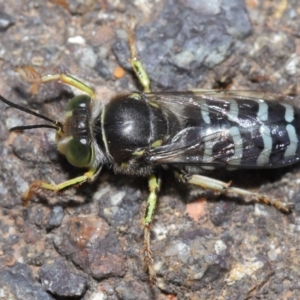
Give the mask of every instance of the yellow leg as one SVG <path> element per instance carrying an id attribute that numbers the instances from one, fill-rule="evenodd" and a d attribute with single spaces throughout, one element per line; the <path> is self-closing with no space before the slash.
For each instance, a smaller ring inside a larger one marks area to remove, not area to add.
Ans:
<path id="1" fill-rule="evenodd" d="M 83 175 L 66 181 L 56 185 L 53 185 L 41 180 L 33 181 L 35 182 L 31 183 L 28 189 L 22 196 L 22 202 L 24 206 L 26 206 L 31 198 L 32 198 L 34 194 L 38 193 L 43 194 L 47 192 L 48 191 L 57 192 L 70 186 L 78 184 L 79 185 L 94 178 L 98 172 L 99 171 L 95 172 L 95 170 L 90 170 Z"/>
<path id="2" fill-rule="evenodd" d="M 149 189 L 150 193 L 147 200 L 147 205 L 143 221 L 144 231 L 144 250 L 143 248 L 145 266 L 149 275 L 150 282 L 155 285 L 156 279 L 156 275 L 155 271 L 153 267 L 153 262 L 150 239 L 150 231 L 152 223 L 157 201 L 157 195 L 159 191 L 161 184 L 161 180 L 154 175 L 151 175 L 148 180 L 149 184 Z M 135 41 L 135 36 L 134 32 L 135 28 L 135 22 L 134 18 L 132 18 L 128 27 L 129 43 L 131 54 L 131 59 L 130 61 L 133 69 L 137 77 L 145 92 L 150 92 L 150 81 L 146 71 L 143 66 L 140 60 L 138 59 Z"/>
<path id="3" fill-rule="evenodd" d="M 31 66 L 21 66 L 23 67 L 18 67 L 14 69 L 18 73 L 29 82 L 33 83 L 34 86 L 40 84 L 52 81 L 59 81 L 65 84 L 73 86 L 84 92 L 86 92 L 92 99 L 95 98 L 95 93 L 92 88 L 86 85 L 82 82 L 75 78 L 69 75 L 62 72 L 53 73 L 45 74 L 43 73 L 47 73 L 47 71 L 42 69 L 40 71 L 36 68 Z"/>
<path id="4" fill-rule="evenodd" d="M 140 82 L 141 85 L 143 86 L 144 92 L 150 92 L 150 81 L 146 71 L 145 70 L 141 62 L 138 58 L 137 55 L 135 39 L 135 35 L 134 32 L 136 23 L 135 22 L 134 18 L 131 18 L 130 22 L 128 26 L 129 44 L 130 49 L 131 53 L 131 59 L 130 61 L 135 74 Z"/>
<path id="5" fill-rule="evenodd" d="M 273 206 L 278 209 L 285 212 L 290 212 L 290 205 L 281 201 L 277 199 L 273 199 L 263 194 L 256 193 L 248 191 L 243 189 L 232 187 L 230 186 L 231 182 L 229 183 L 225 183 L 221 181 L 215 179 L 200 175 L 181 175 L 180 178 L 184 181 L 191 184 L 197 185 L 205 189 L 209 189 L 215 192 L 222 193 L 231 196 L 239 196 L 243 198 L 245 202 L 249 202 L 253 201 L 255 202 L 267 204 Z"/>
<path id="6" fill-rule="evenodd" d="M 149 189 L 150 193 L 147 201 L 147 205 L 145 215 L 143 220 L 144 232 L 144 259 L 145 265 L 149 274 L 150 282 L 154 284 L 156 281 L 156 275 L 155 271 L 153 267 L 153 261 L 151 248 L 150 243 L 150 230 L 156 206 L 157 200 L 157 195 L 159 191 L 161 184 L 161 180 L 154 175 L 149 176 Z"/>

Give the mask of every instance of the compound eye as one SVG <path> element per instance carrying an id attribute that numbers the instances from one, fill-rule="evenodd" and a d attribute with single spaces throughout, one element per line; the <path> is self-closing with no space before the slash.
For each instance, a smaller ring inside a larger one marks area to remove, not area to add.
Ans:
<path id="1" fill-rule="evenodd" d="M 71 164 L 76 167 L 81 168 L 89 167 L 92 159 L 92 148 L 90 144 L 87 139 L 83 138 L 79 139 L 75 139 L 73 137 L 67 144 L 66 146 L 66 150 L 65 155 L 70 164 Z"/>

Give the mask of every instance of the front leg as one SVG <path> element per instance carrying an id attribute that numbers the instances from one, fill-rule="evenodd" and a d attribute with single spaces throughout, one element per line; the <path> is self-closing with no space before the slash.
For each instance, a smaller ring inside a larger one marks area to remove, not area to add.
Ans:
<path id="1" fill-rule="evenodd" d="M 99 173 L 101 169 L 100 167 L 98 170 L 93 170 L 93 169 L 88 171 L 81 176 L 68 180 L 59 184 L 53 185 L 41 180 L 37 180 L 30 184 L 29 188 L 28 189 L 22 196 L 22 205 L 27 206 L 29 201 L 33 196 L 35 194 L 45 194 L 50 191 L 51 192 L 57 192 L 62 190 L 73 185 L 79 185 L 87 181 L 92 181 Z"/>
<path id="2" fill-rule="evenodd" d="M 79 80 L 66 73 L 55 70 L 52 72 L 42 68 L 40 70 L 36 67 L 26 65 L 24 66 L 15 68 L 15 71 L 21 75 L 25 80 L 33 84 L 31 89 L 33 93 L 36 93 L 39 84 L 41 84 L 53 81 L 58 81 L 64 84 L 72 86 L 86 93 L 90 96 L 93 101 L 96 96 L 92 88 L 91 88 Z"/>

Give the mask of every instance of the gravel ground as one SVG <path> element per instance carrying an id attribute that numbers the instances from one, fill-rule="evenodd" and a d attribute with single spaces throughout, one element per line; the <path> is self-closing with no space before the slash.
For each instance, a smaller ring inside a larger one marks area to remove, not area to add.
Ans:
<path id="1" fill-rule="evenodd" d="M 35 198 L 26 208 L 21 205 L 20 195 L 27 189 L 29 183 L 38 179 L 58 183 L 79 175 L 81 171 L 70 166 L 56 151 L 53 131 L 46 129 L 29 130 L 23 134 L 8 132 L 9 127 L 37 123 L 35 118 L 0 103 L 0 167 L 0 299 L 92 299 L 300 299 L 300 257 L 299 253 L 300 195 L 298 185 L 300 178 L 299 166 L 269 171 L 243 171 L 215 175 L 227 180 L 233 180 L 233 185 L 262 192 L 295 204 L 291 214 L 284 214 L 271 207 L 255 204 L 245 204 L 239 199 L 229 199 L 222 196 L 216 197 L 177 184 L 170 174 L 166 174 L 152 231 L 152 247 L 158 283 L 150 286 L 141 255 L 143 236 L 141 224 L 147 196 L 147 179 L 114 175 L 109 169 L 104 170 L 96 181 L 47 198 Z M 262 1 L 253 0 L 239 1 L 148 0 L 126 1 L 65 0 L 45 1 L 13 0 L 5 3 L 0 0 L 0 94 L 13 101 L 55 119 L 62 114 L 67 101 L 77 92 L 58 83 L 45 84 L 35 90 L 14 71 L 15 67 L 25 64 L 66 71 L 94 88 L 99 98 L 105 103 L 113 94 L 141 89 L 130 69 L 126 27 L 130 16 L 134 15 L 139 23 L 136 31 L 138 52 L 151 79 L 153 91 L 217 87 L 244 90 L 261 90 L 285 94 L 297 94 L 300 70 L 299 45 L 300 20 L 300 0 Z"/>

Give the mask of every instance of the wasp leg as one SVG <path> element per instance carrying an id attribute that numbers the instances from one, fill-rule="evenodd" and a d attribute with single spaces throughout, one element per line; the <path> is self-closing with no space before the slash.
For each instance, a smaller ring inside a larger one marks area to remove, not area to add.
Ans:
<path id="1" fill-rule="evenodd" d="M 150 193 L 148 198 L 147 201 L 147 205 L 144 218 L 143 220 L 144 232 L 144 250 L 143 248 L 144 255 L 144 259 L 145 265 L 149 274 L 150 282 L 154 284 L 156 281 L 156 275 L 155 271 L 153 267 L 153 261 L 151 249 L 150 244 L 150 230 L 153 219 L 154 213 L 156 207 L 157 199 L 157 195 L 160 189 L 161 184 L 161 180 L 154 175 L 149 176 L 149 189 Z"/>
<path id="2" fill-rule="evenodd" d="M 53 72 L 53 74 L 49 73 L 50 74 L 42 74 L 42 71 L 40 72 L 35 68 L 31 66 L 21 66 L 23 67 L 19 67 L 15 68 L 16 73 L 17 72 L 24 78 L 29 82 L 33 83 L 33 85 L 36 85 L 52 81 L 59 81 L 65 84 L 73 86 L 84 92 L 86 92 L 92 99 L 95 98 L 95 93 L 92 88 L 91 88 L 82 82 L 75 78 L 63 72 Z"/>
<path id="3" fill-rule="evenodd" d="M 243 189 L 232 187 L 230 186 L 231 182 L 227 183 L 217 180 L 205 176 L 197 175 L 180 175 L 180 178 L 186 182 L 192 184 L 197 185 L 205 189 L 209 189 L 213 191 L 225 194 L 229 196 L 242 196 L 245 202 L 250 202 L 255 201 L 255 202 L 267 204 L 273 206 L 278 209 L 285 212 L 290 212 L 290 205 L 286 203 L 281 202 L 280 200 L 272 199 L 265 195 L 248 191 Z"/>
<path id="4" fill-rule="evenodd" d="M 48 191 L 57 192 L 70 186 L 78 184 L 79 185 L 87 181 L 92 181 L 97 175 L 100 171 L 100 170 L 94 171 L 96 170 L 89 170 L 89 171 L 85 173 L 81 176 L 68 180 L 59 184 L 53 185 L 41 180 L 33 181 L 35 182 L 31 183 L 28 189 L 22 196 L 22 202 L 24 206 L 26 206 L 31 198 L 32 198 L 34 194 L 38 193 L 42 194 L 47 192 Z"/>
<path id="5" fill-rule="evenodd" d="M 141 61 L 138 59 L 137 54 L 135 39 L 135 35 L 134 32 L 136 25 L 135 19 L 132 17 L 128 25 L 128 34 L 129 38 L 128 40 L 131 54 L 131 58 L 130 61 L 135 74 L 140 82 L 144 90 L 144 92 L 150 92 L 150 81 L 146 71 L 143 66 Z"/>

